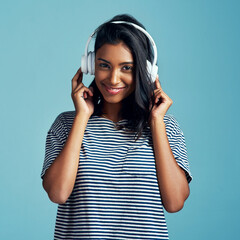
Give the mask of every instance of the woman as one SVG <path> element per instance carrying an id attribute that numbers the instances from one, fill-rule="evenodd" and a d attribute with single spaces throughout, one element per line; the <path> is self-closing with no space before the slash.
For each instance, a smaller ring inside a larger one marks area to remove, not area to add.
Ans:
<path id="1" fill-rule="evenodd" d="M 43 186 L 52 202 L 59 203 L 55 231 L 55 239 L 168 239 L 168 233 L 164 215 L 164 209 L 169 212 L 176 212 L 182 209 L 185 201 L 189 195 L 189 183 L 192 178 L 189 169 L 184 136 L 175 118 L 171 115 L 165 114 L 173 102 L 162 89 L 158 77 L 152 85 L 146 66 L 146 60 L 152 62 L 153 55 L 151 45 L 145 34 L 129 24 L 122 23 L 114 25 L 113 21 L 123 21 L 133 23 L 143 28 L 137 20 L 128 15 L 118 15 L 98 28 L 95 44 L 95 78 L 89 88 L 83 85 L 82 80 L 83 75 L 80 67 L 72 81 L 72 97 L 76 111 L 63 112 L 56 118 L 47 135 L 45 160 L 42 172 Z"/>

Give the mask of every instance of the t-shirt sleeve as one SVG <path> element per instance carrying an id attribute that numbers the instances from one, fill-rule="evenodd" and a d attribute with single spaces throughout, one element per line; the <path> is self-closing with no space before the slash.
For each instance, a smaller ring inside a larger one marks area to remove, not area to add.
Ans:
<path id="1" fill-rule="evenodd" d="M 178 164 L 185 172 L 188 183 L 192 180 L 192 175 L 190 171 L 188 158 L 187 154 L 187 150 L 186 146 L 185 139 L 183 132 L 180 127 L 179 124 L 176 119 L 173 115 L 167 115 L 167 120 L 165 123 L 168 140 L 175 159 Z"/>
<path id="2" fill-rule="evenodd" d="M 42 179 L 46 171 L 51 165 L 61 151 L 66 141 L 67 137 L 67 133 L 66 128 L 64 124 L 64 118 L 63 113 L 62 113 L 57 116 L 57 117 L 51 126 L 47 133 L 45 148 L 45 156 L 43 164 L 42 172 L 41 173 L 41 177 Z"/>

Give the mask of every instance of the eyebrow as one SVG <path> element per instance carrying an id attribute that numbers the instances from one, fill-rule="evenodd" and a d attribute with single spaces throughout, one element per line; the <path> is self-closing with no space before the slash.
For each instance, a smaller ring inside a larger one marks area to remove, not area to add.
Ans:
<path id="1" fill-rule="evenodd" d="M 118 65 L 131 64 L 132 64 L 134 63 L 130 61 L 128 62 L 123 62 Z M 109 64 L 112 64 L 110 62 L 104 59 L 100 58 L 97 59 L 105 62 Z"/>

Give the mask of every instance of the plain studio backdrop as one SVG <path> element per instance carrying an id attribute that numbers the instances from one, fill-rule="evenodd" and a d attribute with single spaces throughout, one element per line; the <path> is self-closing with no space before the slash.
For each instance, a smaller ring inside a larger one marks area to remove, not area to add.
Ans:
<path id="1" fill-rule="evenodd" d="M 32 240 L 53 239 L 57 205 L 50 202 L 42 187 L 40 176 L 44 157 L 46 134 L 57 115 L 63 111 L 74 110 L 71 95 L 71 80 L 79 67 L 88 37 L 98 25 L 120 13 L 129 13 L 142 22 L 157 43 L 159 75 L 163 90 L 173 99 L 173 104 L 168 112 L 176 117 L 185 135 L 191 171 L 194 179 L 190 184 L 191 194 L 180 213 L 166 214 L 170 238 L 174 240 L 235 239 L 239 236 L 240 193 L 239 188 L 239 172 L 240 168 L 239 147 L 239 116 L 240 48 L 240 1 L 198 0 L 172 0 L 168 1 L 154 0 L 124 0 L 120 1 L 100 0 L 77 0 L 67 1 L 59 0 L 23 1 L 1 1 L 0 6 L 0 78 L 1 116 L 0 185 L 1 189 L 0 240 Z M 84 76 L 84 82 L 87 86 L 93 78 L 92 76 Z M 93 41 L 89 49 L 93 49 Z"/>

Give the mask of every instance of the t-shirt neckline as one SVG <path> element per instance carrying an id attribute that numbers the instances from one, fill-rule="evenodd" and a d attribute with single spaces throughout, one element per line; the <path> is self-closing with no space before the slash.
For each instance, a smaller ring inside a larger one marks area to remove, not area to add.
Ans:
<path id="1" fill-rule="evenodd" d="M 92 117 L 96 118 L 107 121 L 107 122 L 111 122 L 113 124 L 117 124 L 127 121 L 127 119 L 122 119 L 117 122 L 115 122 L 110 119 L 100 116 L 95 115 Z"/>

